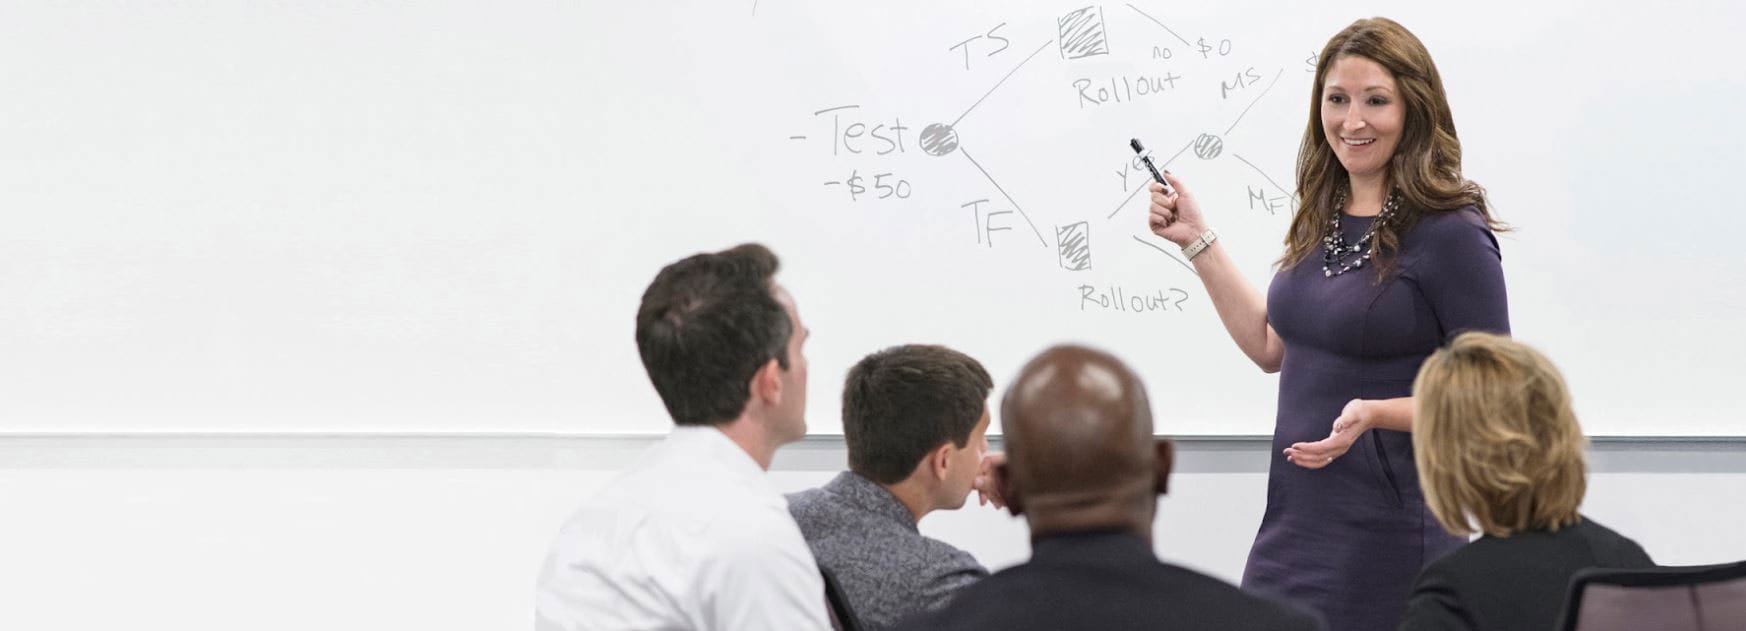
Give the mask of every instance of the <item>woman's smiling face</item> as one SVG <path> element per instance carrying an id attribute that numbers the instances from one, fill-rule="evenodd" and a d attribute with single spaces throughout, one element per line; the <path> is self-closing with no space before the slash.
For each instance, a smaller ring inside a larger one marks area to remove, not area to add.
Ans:
<path id="1" fill-rule="evenodd" d="M 1326 74 L 1321 103 L 1321 118 L 1326 139 L 1343 166 L 1354 178 L 1365 178 L 1383 175 L 1399 142 L 1405 111 L 1393 75 L 1374 60 L 1358 56 L 1345 56 L 1335 60 Z"/>

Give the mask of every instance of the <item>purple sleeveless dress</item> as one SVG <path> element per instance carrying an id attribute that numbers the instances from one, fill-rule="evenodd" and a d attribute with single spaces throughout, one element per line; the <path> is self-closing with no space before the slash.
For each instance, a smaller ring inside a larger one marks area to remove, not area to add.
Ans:
<path id="1" fill-rule="evenodd" d="M 1282 451 L 1292 443 L 1324 439 L 1345 404 L 1353 398 L 1382 399 L 1409 396 L 1419 366 L 1432 351 L 1461 331 L 1474 330 L 1509 333 L 1508 311 L 1498 243 L 1474 208 L 1428 213 L 1406 232 L 1389 279 L 1380 283 L 1371 265 L 1332 277 L 1324 277 L 1319 251 L 1275 276 L 1268 293 L 1268 316 L 1284 347 L 1266 510 L 1245 569 L 1243 587 L 1321 612 L 1333 630 L 1378 631 L 1397 629 L 1417 573 L 1426 564 L 1466 542 L 1441 530 L 1426 507 L 1418 483 L 1410 433 L 1374 429 L 1361 436 L 1348 453 L 1321 470 L 1307 470 L 1285 461 Z M 1348 243 L 1355 243 L 1374 219 L 1347 217 L 1341 222 Z"/>

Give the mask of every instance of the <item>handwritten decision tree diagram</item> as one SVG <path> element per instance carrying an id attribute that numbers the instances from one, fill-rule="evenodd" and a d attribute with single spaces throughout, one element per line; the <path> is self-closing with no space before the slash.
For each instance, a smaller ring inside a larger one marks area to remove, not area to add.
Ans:
<path id="1" fill-rule="evenodd" d="M 1258 184 L 1246 186 L 1248 209 L 1287 218 L 1297 205 L 1289 179 L 1277 179 L 1243 156 L 1230 138 L 1253 108 L 1265 98 L 1288 72 L 1314 73 L 1316 52 L 1273 67 L 1245 66 L 1235 72 L 1198 72 L 1186 69 L 1196 63 L 1222 60 L 1239 51 L 1232 39 L 1196 36 L 1193 41 L 1132 3 L 1115 16 L 1131 19 L 1154 31 L 1166 45 L 1136 44 L 1123 49 L 1112 47 L 1104 6 L 1087 6 L 1056 15 L 1050 39 L 1032 44 L 1005 34 L 1009 25 L 1004 21 L 974 36 L 942 46 L 952 64 L 1018 58 L 1015 64 L 957 115 L 915 125 L 896 117 L 882 118 L 864 115 L 857 104 L 830 105 L 810 111 L 811 129 L 828 130 L 831 155 L 883 156 L 917 150 L 935 160 L 962 160 L 967 177 L 983 178 L 994 195 L 964 200 L 959 207 L 975 225 L 975 244 L 986 248 L 1021 241 L 1048 254 L 1064 272 L 1090 272 L 1096 264 L 1092 240 L 1094 223 L 1111 222 L 1145 190 L 1152 177 L 1136 154 L 1116 172 L 1125 194 L 1110 200 L 1109 211 L 1045 225 L 1002 182 L 1002 175 L 986 167 L 976 154 L 977 139 L 960 131 L 983 103 L 1002 98 L 1002 86 L 1028 69 L 1047 63 L 1068 64 L 1119 55 L 1171 62 L 1174 69 L 1104 78 L 1075 78 L 1055 96 L 1073 99 L 1080 110 L 1159 97 L 1217 99 L 1215 104 L 1243 103 L 1225 122 L 1146 150 L 1161 171 L 1181 159 L 1233 163 Z M 910 199 L 916 185 L 895 170 L 853 168 L 842 177 L 816 183 L 849 202 Z M 1190 293 L 1175 287 L 1130 294 L 1119 287 L 1099 287 L 1088 281 L 1078 286 L 1080 307 L 1140 312 L 1179 311 Z M 1168 244 L 1161 245 L 1135 221 L 1130 246 L 1147 248 L 1174 261 L 1186 275 L 1197 275 L 1192 266 Z M 789 142 L 816 142 L 818 134 L 787 134 Z"/>

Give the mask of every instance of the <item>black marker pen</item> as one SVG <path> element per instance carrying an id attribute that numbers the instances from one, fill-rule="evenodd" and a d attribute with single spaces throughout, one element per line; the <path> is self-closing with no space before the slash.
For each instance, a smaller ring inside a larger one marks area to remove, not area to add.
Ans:
<path id="1" fill-rule="evenodd" d="M 1130 146 L 1138 155 L 1143 164 L 1147 167 L 1151 174 L 1157 182 L 1163 185 L 1166 193 L 1174 193 L 1173 189 L 1153 163 L 1150 158 L 1149 151 L 1145 150 L 1141 142 L 1136 138 L 1130 140 Z"/>

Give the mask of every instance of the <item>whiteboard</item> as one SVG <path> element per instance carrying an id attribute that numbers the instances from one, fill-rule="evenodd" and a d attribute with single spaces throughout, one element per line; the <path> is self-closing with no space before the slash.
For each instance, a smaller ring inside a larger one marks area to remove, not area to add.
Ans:
<path id="1" fill-rule="evenodd" d="M 1740 172 L 1745 10 L 1723 3 L 1331 3 L 821 2 L 762 0 L 695 2 L 245 2 L 8 2 L 0 27 L 0 429 L 11 431 L 412 431 L 656 433 L 669 425 L 634 352 L 633 318 L 640 292 L 661 265 L 690 253 L 759 240 L 775 249 L 812 337 L 809 419 L 813 433 L 838 433 L 839 380 L 859 356 L 894 343 L 941 342 L 979 357 L 1002 385 L 1029 354 L 1070 339 L 1104 347 L 1131 361 L 1150 385 L 1163 433 L 1214 435 L 1271 433 L 1277 379 L 1252 367 L 1230 343 L 1193 272 L 1144 226 L 1144 181 L 1125 142 L 1138 136 L 1194 188 L 1226 245 L 1258 288 L 1266 287 L 1292 207 L 1293 159 L 1305 122 L 1315 51 L 1354 18 L 1385 13 L 1417 32 L 1439 62 L 1463 141 L 1466 175 L 1487 186 L 1501 218 L 1518 228 L 1502 240 L 1515 334 L 1545 350 L 1566 372 L 1590 434 L 1742 436 L 1742 285 Z"/>

